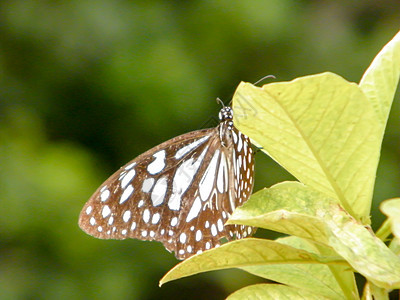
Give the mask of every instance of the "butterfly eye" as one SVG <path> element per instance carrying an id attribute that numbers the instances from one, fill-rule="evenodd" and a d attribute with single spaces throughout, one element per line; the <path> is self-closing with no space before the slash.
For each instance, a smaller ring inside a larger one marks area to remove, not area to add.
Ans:
<path id="1" fill-rule="evenodd" d="M 165 142 L 142 154 L 124 166 L 103 183 L 84 206 L 80 214 L 79 225 L 84 231 L 93 236 L 104 239 L 118 239 L 135 238 L 145 240 L 156 240 L 162 242 L 167 250 L 174 251 L 177 259 L 184 259 L 194 254 L 219 246 L 223 238 L 232 239 L 246 237 L 254 232 L 254 228 L 241 225 L 224 225 L 234 209 L 249 198 L 253 188 L 254 160 L 249 139 L 233 126 L 231 107 L 223 107 L 219 114 L 221 122 L 219 127 L 187 133 Z"/>

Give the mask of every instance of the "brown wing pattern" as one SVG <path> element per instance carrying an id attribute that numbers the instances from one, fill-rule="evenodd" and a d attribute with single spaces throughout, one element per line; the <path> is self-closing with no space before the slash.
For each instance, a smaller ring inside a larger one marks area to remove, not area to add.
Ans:
<path id="1" fill-rule="evenodd" d="M 253 155 L 249 139 L 233 127 L 227 128 L 227 122 L 222 122 L 217 128 L 195 131 L 179 136 L 151 149 L 125 165 L 102 184 L 85 205 L 80 214 L 79 225 L 87 233 L 100 239 L 115 239 L 136 238 L 144 240 L 156 240 L 162 242 L 168 251 L 174 251 L 177 259 L 184 259 L 196 253 L 219 246 L 221 238 L 243 238 L 252 233 L 253 228 L 237 225 L 223 226 L 234 209 L 248 199 L 252 191 L 254 166 Z M 221 137 L 221 131 L 226 133 Z"/>

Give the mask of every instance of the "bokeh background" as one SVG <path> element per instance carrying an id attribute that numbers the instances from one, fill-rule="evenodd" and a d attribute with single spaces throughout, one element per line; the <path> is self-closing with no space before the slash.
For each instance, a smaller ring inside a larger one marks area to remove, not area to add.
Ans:
<path id="1" fill-rule="evenodd" d="M 337 1 L 285 0 L 253 1 L 120 1 L 102 0 L 32 1 L 10 0 L 0 2 L 0 299 L 222 299 L 239 288 L 261 280 L 239 270 L 218 271 L 187 278 L 158 287 L 158 280 L 178 261 L 157 242 L 97 240 L 82 232 L 77 224 L 80 209 L 99 185 L 119 167 L 146 150 L 172 137 L 189 131 L 217 125 L 215 118 L 220 108 L 214 99 L 218 96 L 228 103 L 240 80 L 253 82 L 271 73 L 280 81 L 290 80 L 300 76 L 327 71 L 338 73 L 348 80 L 357 82 L 373 58 L 400 28 L 400 4 L 398 0 Z M 376 229 L 384 218 L 377 208 L 381 200 L 400 195 L 400 107 L 397 93 L 387 129 L 377 179 L 372 216 L 373 225 Z M 260 152 L 256 159 L 256 190 L 292 177 Z"/>

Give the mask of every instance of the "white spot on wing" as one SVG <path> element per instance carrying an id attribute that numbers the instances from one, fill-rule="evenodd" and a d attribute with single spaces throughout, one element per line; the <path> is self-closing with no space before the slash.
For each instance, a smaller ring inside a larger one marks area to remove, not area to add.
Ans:
<path id="1" fill-rule="evenodd" d="M 203 151 L 196 161 L 192 158 L 189 159 L 183 162 L 177 169 L 174 176 L 172 189 L 172 193 L 168 201 L 168 205 L 171 210 L 180 210 L 181 200 L 183 195 L 186 191 L 190 185 L 200 166 L 204 158 L 208 148 L 208 145 Z"/>
<path id="2" fill-rule="evenodd" d="M 202 232 L 199 230 L 196 231 L 196 236 L 195 237 L 196 241 L 200 241 L 202 237 Z"/>
<path id="3" fill-rule="evenodd" d="M 124 222 L 128 222 L 131 216 L 131 212 L 132 211 L 128 210 L 124 212 L 123 216 L 123 220 Z"/>
<path id="4" fill-rule="evenodd" d="M 122 179 L 121 182 L 121 188 L 124 189 L 125 189 L 125 188 L 131 181 L 135 175 L 136 173 L 135 169 L 130 170 Z"/>
<path id="5" fill-rule="evenodd" d="M 170 223 L 171 226 L 176 226 L 178 222 L 178 218 L 177 217 L 173 217 Z"/>
<path id="6" fill-rule="evenodd" d="M 126 171 L 122 171 L 119 176 L 119 180 L 120 180 L 126 175 Z"/>
<path id="7" fill-rule="evenodd" d="M 135 230 L 136 226 L 136 222 L 133 222 L 130 229 L 131 231 Z"/>
<path id="8" fill-rule="evenodd" d="M 163 178 L 158 179 L 155 185 L 151 194 L 151 198 L 153 205 L 153 206 L 157 206 L 163 203 L 164 199 L 167 189 L 167 178 L 165 177 L 161 177 Z"/>
<path id="9" fill-rule="evenodd" d="M 155 213 L 152 218 L 152 224 L 156 224 L 158 223 L 160 219 L 160 215 L 159 213 Z"/>
<path id="10" fill-rule="evenodd" d="M 242 158 L 240 154 L 239 155 L 237 159 L 237 163 L 238 169 L 237 170 L 239 174 L 240 170 L 240 169 L 242 165 Z"/>
<path id="11" fill-rule="evenodd" d="M 234 143 L 236 144 L 237 142 L 237 133 L 236 135 L 235 131 L 232 130 L 232 134 Z"/>
<path id="12" fill-rule="evenodd" d="M 221 219 L 218 219 L 217 223 L 218 229 L 221 233 L 222 232 L 224 228 L 223 223 Z"/>
<path id="13" fill-rule="evenodd" d="M 150 219 L 150 213 L 149 209 L 145 209 L 143 213 L 143 219 L 145 223 L 148 223 Z"/>
<path id="14" fill-rule="evenodd" d="M 237 147 L 237 151 L 240 152 L 242 148 L 242 136 L 239 132 Z"/>
<path id="15" fill-rule="evenodd" d="M 102 217 L 105 218 L 111 213 L 111 211 L 108 205 L 105 205 L 102 210 Z"/>
<path id="16" fill-rule="evenodd" d="M 147 178 L 143 181 L 142 190 L 142 191 L 146 193 L 150 192 L 150 191 L 154 184 L 155 180 L 154 178 Z"/>
<path id="17" fill-rule="evenodd" d="M 217 229 L 215 225 L 216 224 L 212 224 L 211 228 L 211 232 L 213 236 L 216 236 L 217 234 Z"/>
<path id="18" fill-rule="evenodd" d="M 228 172 L 226 158 L 225 154 L 222 151 L 221 153 L 221 158 L 218 171 L 217 180 L 217 188 L 220 193 L 226 192 L 228 188 Z"/>
<path id="19" fill-rule="evenodd" d="M 201 201 L 199 197 L 196 197 L 188 214 L 186 220 L 186 222 L 190 222 L 190 221 L 198 216 L 201 209 Z"/>
<path id="20" fill-rule="evenodd" d="M 186 240 L 187 237 L 185 233 L 181 233 L 180 238 L 179 239 L 182 244 L 183 244 L 187 241 Z"/>
<path id="21" fill-rule="evenodd" d="M 108 199 L 110 195 L 110 191 L 106 189 L 107 190 L 102 191 L 100 195 L 101 201 L 104 202 Z"/>
<path id="22" fill-rule="evenodd" d="M 153 155 L 154 158 L 155 156 L 155 160 L 153 162 L 148 165 L 147 170 L 150 174 L 154 175 L 160 172 L 164 169 L 165 165 L 166 152 L 165 150 L 161 150 Z"/>
<path id="23" fill-rule="evenodd" d="M 119 203 L 121 204 L 127 200 L 131 195 L 133 193 L 134 189 L 132 185 L 129 185 L 124 191 L 121 196 Z"/>
<path id="24" fill-rule="evenodd" d="M 200 196 L 203 201 L 206 201 L 210 195 L 211 191 L 213 187 L 213 182 L 215 177 L 217 164 L 219 156 L 219 150 L 216 150 L 204 174 L 200 182 L 199 186 Z"/>
<path id="25" fill-rule="evenodd" d="M 175 159 L 179 159 L 183 157 L 186 154 L 206 141 L 209 137 L 210 136 L 205 136 L 193 142 L 178 150 L 175 155 Z"/>
<path id="26" fill-rule="evenodd" d="M 96 223 L 95 218 L 93 217 L 91 217 L 89 223 L 90 221 L 90 223 L 93 227 Z"/>
<path id="27" fill-rule="evenodd" d="M 86 209 L 86 214 L 89 215 L 90 214 L 92 210 L 92 206 L 88 206 Z"/>

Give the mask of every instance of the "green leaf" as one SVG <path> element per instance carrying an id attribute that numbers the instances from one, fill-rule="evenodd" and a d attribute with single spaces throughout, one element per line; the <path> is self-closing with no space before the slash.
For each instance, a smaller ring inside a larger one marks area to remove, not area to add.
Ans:
<path id="1" fill-rule="evenodd" d="M 387 200 L 381 203 L 380 208 L 383 213 L 388 217 L 391 225 L 391 229 L 394 236 L 395 236 L 400 239 L 400 198 L 397 198 L 393 199 Z"/>
<path id="2" fill-rule="evenodd" d="M 274 230 L 282 222 L 281 228 L 286 228 L 285 233 L 297 235 L 321 242 L 331 247 L 340 255 L 356 270 L 378 286 L 384 288 L 391 288 L 400 287 L 400 259 L 379 239 L 374 236 L 372 232 L 367 229 L 353 218 L 330 198 L 319 192 L 296 182 L 286 182 L 258 192 L 251 197 L 244 205 L 236 209 L 228 223 L 245 224 Z M 271 219 L 270 215 L 276 215 L 276 212 L 269 210 L 275 207 L 283 207 L 280 214 L 280 218 Z M 315 229 L 316 219 L 320 227 L 316 235 L 312 233 Z M 296 215 L 290 227 L 286 225 L 288 220 L 292 220 L 292 215 Z M 311 225 L 308 233 L 304 230 L 310 223 Z"/>
<path id="3" fill-rule="evenodd" d="M 387 289 L 396 288 L 400 288 L 400 259 L 379 239 L 373 235 L 372 230 L 370 231 L 342 211 L 338 207 L 333 214 L 327 214 L 325 218 L 330 229 L 331 233 L 329 245 L 336 250 L 337 253 L 347 260 L 350 265 L 356 270 L 367 278 L 372 282 L 379 287 Z"/>
<path id="4" fill-rule="evenodd" d="M 400 32 L 395 35 L 395 36 L 390 42 L 383 47 L 364 74 L 359 85 L 362 90 L 372 105 L 381 124 L 382 136 L 385 127 L 398 83 L 400 74 Z"/>
<path id="5" fill-rule="evenodd" d="M 318 216 L 319 212 L 329 211 L 331 206 L 337 205 L 331 200 L 321 201 L 321 194 L 312 190 L 297 182 L 284 182 L 276 185 L 269 189 L 265 189 L 256 193 L 242 206 L 237 208 L 227 223 L 244 224 L 268 229 L 304 238 L 328 245 L 329 245 L 329 229 L 326 225 L 324 220 Z M 352 272 L 345 272 L 343 266 L 330 266 L 332 274 L 336 279 L 347 297 L 357 294 L 357 289 L 354 282 L 354 278 Z M 283 280 L 278 282 L 286 283 Z M 320 246 L 317 250 L 321 251 Z"/>
<path id="6" fill-rule="evenodd" d="M 244 224 L 256 227 L 259 227 L 305 238 L 325 244 L 329 244 L 329 239 L 328 230 L 323 219 L 318 216 L 318 211 L 330 210 L 331 200 L 325 202 L 320 200 L 321 194 L 306 188 L 303 184 L 296 182 L 283 182 L 268 189 L 266 188 L 252 195 L 250 199 L 240 207 L 236 208 L 229 220 L 226 224 Z"/>
<path id="7" fill-rule="evenodd" d="M 332 299 L 358 299 L 357 288 L 355 284 L 354 273 L 350 270 L 348 266 L 316 264 L 292 264 L 288 265 L 280 264 L 278 265 L 264 265 L 244 267 L 242 269 L 252 274 L 277 282 L 285 284 L 289 286 L 307 290 Z M 313 253 L 322 255 L 320 246 L 297 237 L 292 236 L 290 237 L 282 238 L 275 241 L 300 249 Z M 325 252 L 329 253 L 330 257 L 336 255 L 331 249 L 325 248 Z M 340 285 L 335 277 L 339 277 Z M 332 267 L 339 270 L 331 270 Z"/>
<path id="8" fill-rule="evenodd" d="M 312 253 L 273 241 L 261 239 L 249 238 L 244 239 L 231 242 L 197 255 L 195 255 L 182 262 L 169 271 L 160 281 L 160 285 L 173 280 L 203 272 L 222 269 L 242 267 L 255 265 L 305 263 L 318 263 L 341 264 L 346 264 L 340 257 L 334 256 L 323 256 Z"/>
<path id="9" fill-rule="evenodd" d="M 311 299 L 333 299 L 331 298 L 327 298 L 315 293 L 308 291 L 290 287 L 289 286 L 274 284 L 259 284 L 255 285 L 248 286 L 237 291 L 229 296 L 227 299 L 228 300 L 256 299 Z"/>
<path id="10" fill-rule="evenodd" d="M 320 191 L 337 200 L 356 219 L 368 219 L 381 141 L 380 134 L 380 124 L 372 107 L 364 94 L 355 83 L 351 83 L 332 73 L 325 73 L 299 78 L 292 81 L 265 85 L 261 88 L 242 82 L 238 87 L 233 98 L 234 120 L 236 127 L 251 138 L 254 143 L 261 146 L 263 151 L 268 154 L 303 183 Z"/>

